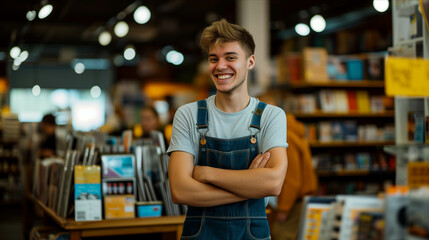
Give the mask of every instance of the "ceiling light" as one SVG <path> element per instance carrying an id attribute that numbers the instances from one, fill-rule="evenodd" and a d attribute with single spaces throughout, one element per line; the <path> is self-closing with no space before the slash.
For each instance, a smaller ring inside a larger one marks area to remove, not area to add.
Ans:
<path id="1" fill-rule="evenodd" d="M 135 11 L 133 15 L 136 22 L 140 24 L 144 24 L 148 22 L 150 20 L 151 14 L 150 10 L 145 6 L 139 6 Z"/>
<path id="2" fill-rule="evenodd" d="M 19 69 L 20 65 L 16 65 L 14 62 L 12 65 L 12 70 L 17 71 Z"/>
<path id="3" fill-rule="evenodd" d="M 48 5 L 43 6 L 40 10 L 38 14 L 39 19 L 43 19 L 49 16 L 53 9 L 53 6 L 50 4 L 46 4 Z"/>
<path id="4" fill-rule="evenodd" d="M 27 20 L 29 21 L 33 21 L 35 18 L 37 14 L 35 10 L 29 10 L 26 15 Z"/>
<path id="5" fill-rule="evenodd" d="M 296 33 L 300 35 L 301 36 L 306 36 L 310 33 L 310 29 L 307 24 L 302 23 L 300 23 L 296 25 L 295 28 Z"/>
<path id="6" fill-rule="evenodd" d="M 74 71 L 78 74 L 82 74 L 85 70 L 85 65 L 83 63 L 79 62 L 80 63 L 76 63 L 74 67 Z"/>
<path id="7" fill-rule="evenodd" d="M 136 57 L 136 52 L 134 48 L 131 46 L 127 46 L 125 50 L 124 51 L 124 57 L 126 60 L 130 60 L 134 59 L 135 55 Z"/>
<path id="8" fill-rule="evenodd" d="M 99 42 L 102 46 L 106 46 L 110 43 L 112 38 L 111 34 L 107 31 L 103 31 L 99 36 L 98 40 Z"/>
<path id="9" fill-rule="evenodd" d="M 27 61 L 27 59 L 29 55 L 28 51 L 24 50 L 25 51 L 22 51 L 19 55 L 17 59 L 18 60 L 21 62 L 24 62 L 26 59 Z"/>
<path id="10" fill-rule="evenodd" d="M 40 86 L 36 84 L 37 85 L 34 85 L 32 89 L 32 93 L 34 96 L 38 96 L 41 92 L 41 90 Z"/>
<path id="11" fill-rule="evenodd" d="M 15 47 L 11 48 L 9 55 L 10 53 L 10 55 L 13 59 L 17 58 L 20 54 L 21 53 L 21 49 L 17 46 L 13 46 Z"/>
<path id="12" fill-rule="evenodd" d="M 101 94 L 101 90 L 99 86 L 96 85 L 92 87 L 90 91 L 91 96 L 94 98 L 98 98 Z"/>
<path id="13" fill-rule="evenodd" d="M 184 61 L 184 57 L 183 54 L 174 50 L 171 51 L 166 54 L 166 58 L 167 62 L 169 62 L 175 65 L 179 65 Z"/>
<path id="14" fill-rule="evenodd" d="M 316 15 L 311 18 L 310 23 L 311 28 L 316 32 L 321 32 L 325 29 L 326 25 L 326 22 L 324 18 L 320 15 Z"/>
<path id="15" fill-rule="evenodd" d="M 13 64 L 13 66 L 20 66 L 22 62 L 19 58 L 15 58 L 17 59 L 14 59 Z"/>
<path id="16" fill-rule="evenodd" d="M 127 35 L 129 31 L 129 27 L 127 23 L 124 21 L 120 21 L 117 23 L 116 24 L 114 28 L 114 31 L 117 37 L 123 37 Z"/>
<path id="17" fill-rule="evenodd" d="M 387 0 L 373 0 L 373 7 L 379 12 L 385 12 L 389 7 L 389 1 Z"/>

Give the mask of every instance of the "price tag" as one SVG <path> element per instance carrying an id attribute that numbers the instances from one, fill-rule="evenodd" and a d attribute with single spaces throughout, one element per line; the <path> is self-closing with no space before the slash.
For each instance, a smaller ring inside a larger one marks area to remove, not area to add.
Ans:
<path id="1" fill-rule="evenodd" d="M 391 96 L 414 96 L 429 97 L 429 60 L 421 59 L 390 57 L 386 58 L 386 73 L 385 71 L 386 78 L 385 87 L 386 95 Z"/>

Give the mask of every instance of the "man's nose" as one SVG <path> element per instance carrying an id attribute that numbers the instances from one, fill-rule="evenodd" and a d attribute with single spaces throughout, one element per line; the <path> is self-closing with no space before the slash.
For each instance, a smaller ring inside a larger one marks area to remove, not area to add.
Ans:
<path id="1" fill-rule="evenodd" d="M 227 68 L 227 62 L 224 60 L 219 60 L 217 65 L 217 69 L 222 70 Z"/>

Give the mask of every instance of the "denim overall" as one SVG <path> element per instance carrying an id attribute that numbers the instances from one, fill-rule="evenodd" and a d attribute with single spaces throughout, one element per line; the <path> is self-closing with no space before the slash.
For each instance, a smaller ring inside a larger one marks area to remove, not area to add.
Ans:
<path id="1" fill-rule="evenodd" d="M 270 239 L 270 233 L 265 210 L 265 203 L 263 198 L 261 199 L 251 199 L 239 202 L 213 207 L 188 207 L 187 216 L 184 225 L 181 239 L 200 239 L 209 240 L 213 239 L 224 240 L 229 239 L 233 240 L 248 239 L 252 240 L 259 239 Z M 251 134 L 250 136 L 233 139 L 221 139 L 205 136 L 209 129 L 208 122 L 208 112 L 206 100 L 198 101 L 197 128 L 200 134 L 199 154 L 198 165 L 234 170 L 247 169 L 258 153 L 258 148 L 256 142 L 256 134 L 260 129 L 260 122 L 261 116 L 266 104 L 262 102 L 259 103 L 253 114 L 251 124 L 249 128 Z"/>

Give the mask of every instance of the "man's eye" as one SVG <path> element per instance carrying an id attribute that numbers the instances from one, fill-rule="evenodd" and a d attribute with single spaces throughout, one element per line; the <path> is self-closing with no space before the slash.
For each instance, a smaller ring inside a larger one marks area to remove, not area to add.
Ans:
<path id="1" fill-rule="evenodd" d="M 215 58 L 211 58 L 210 57 L 209 62 L 216 62 L 218 60 Z"/>
<path id="2" fill-rule="evenodd" d="M 227 57 L 227 60 L 235 60 L 235 57 Z"/>

